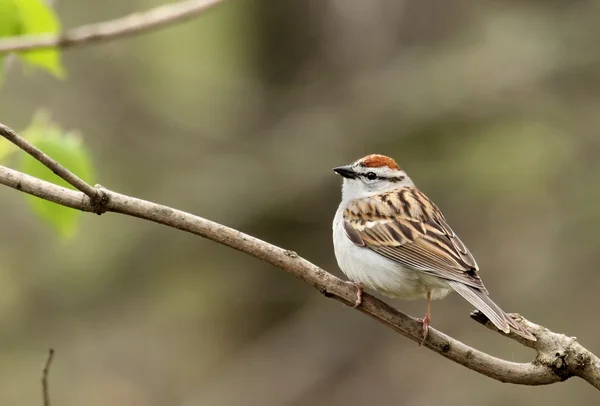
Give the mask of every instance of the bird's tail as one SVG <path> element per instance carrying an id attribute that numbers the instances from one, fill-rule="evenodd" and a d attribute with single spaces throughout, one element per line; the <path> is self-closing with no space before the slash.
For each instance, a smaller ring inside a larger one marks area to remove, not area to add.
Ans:
<path id="1" fill-rule="evenodd" d="M 476 288 L 457 282 L 449 282 L 450 286 L 458 293 L 484 314 L 501 331 L 508 333 L 512 330 L 514 333 L 530 341 L 536 341 L 535 337 L 516 322 L 502 310 L 499 306 L 495 304 L 487 294 Z"/>

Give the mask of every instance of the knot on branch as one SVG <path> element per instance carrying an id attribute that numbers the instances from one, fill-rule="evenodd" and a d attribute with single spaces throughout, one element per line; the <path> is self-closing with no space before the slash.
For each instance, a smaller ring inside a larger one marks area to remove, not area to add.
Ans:
<path id="1" fill-rule="evenodd" d="M 576 337 L 571 337 L 561 334 L 551 333 L 546 343 L 538 350 L 538 355 L 533 362 L 548 367 L 558 377 L 563 381 L 571 377 L 580 375 L 580 370 L 584 369 L 590 362 L 589 356 L 581 347 L 577 342 Z"/>
<path id="2" fill-rule="evenodd" d="M 298 254 L 296 252 L 289 250 L 285 250 L 284 253 L 287 256 L 291 258 L 298 258 Z"/>
<path id="3" fill-rule="evenodd" d="M 90 198 L 90 204 L 92 208 L 92 212 L 98 215 L 105 213 L 108 209 L 108 205 L 110 201 L 110 197 L 108 193 L 104 189 L 101 185 L 97 184 L 93 187 L 95 187 L 95 192 L 96 192 L 94 197 Z"/>

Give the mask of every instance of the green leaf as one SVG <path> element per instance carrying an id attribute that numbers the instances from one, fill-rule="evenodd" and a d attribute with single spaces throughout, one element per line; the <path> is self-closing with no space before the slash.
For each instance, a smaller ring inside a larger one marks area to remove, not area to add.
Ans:
<path id="1" fill-rule="evenodd" d="M 39 34 L 58 34 L 60 30 L 60 23 L 53 9 L 42 0 L 0 0 L 1 1 L 16 1 L 20 24 L 20 35 Z M 19 53 L 20 57 L 27 62 L 32 65 L 38 66 L 48 71 L 59 78 L 65 78 L 65 72 L 60 61 L 59 52 L 57 49 L 41 49 L 43 50 L 26 51 Z"/>
<path id="2" fill-rule="evenodd" d="M 18 0 L 0 0 L 0 37 L 7 37 L 19 35 L 20 31 L 20 18 L 16 1 Z M 3 73 L 5 61 L 5 56 L 0 55 L 0 75 Z"/>
<path id="3" fill-rule="evenodd" d="M 20 17 L 18 9 L 17 0 L 0 0 L 0 37 L 14 36 L 20 34 Z"/>
<path id="4" fill-rule="evenodd" d="M 74 132 L 65 132 L 57 125 L 51 122 L 46 113 L 38 113 L 29 128 L 23 132 L 24 136 L 33 144 L 55 160 L 88 183 L 93 183 L 93 170 L 90 157 L 82 142 L 80 135 Z M 67 239 L 73 237 L 76 231 L 81 212 L 28 195 L 27 199 L 33 211 L 44 220 L 48 222 L 59 234 L 62 238 Z M 29 155 L 25 155 L 20 163 L 20 170 L 35 177 L 69 188 L 74 189 L 47 168 Z"/>
<path id="5" fill-rule="evenodd" d="M 58 34 L 60 30 L 60 23 L 53 9 L 46 4 L 43 0 L 0 0 L 0 37 L 8 37 L 41 34 Z M 59 49 L 51 48 L 47 49 L 25 51 L 18 53 L 19 57 L 28 64 L 42 68 L 59 78 L 65 78 L 65 72 L 60 61 Z M 0 73 L 4 63 L 5 55 L 0 55 Z"/>

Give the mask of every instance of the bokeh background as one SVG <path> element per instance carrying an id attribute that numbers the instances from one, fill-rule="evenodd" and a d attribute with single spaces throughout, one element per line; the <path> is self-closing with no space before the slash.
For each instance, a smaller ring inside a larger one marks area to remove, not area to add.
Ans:
<path id="1" fill-rule="evenodd" d="M 25 74 L 13 62 L 0 91 L 0 121 L 22 131 L 39 107 L 45 107 L 64 128 L 80 130 L 92 155 L 99 183 L 114 190 L 168 205 L 220 222 L 294 251 L 339 276 L 331 241 L 331 221 L 340 197 L 340 180 L 330 169 L 372 152 L 391 154 L 438 205 L 477 258 L 491 295 L 506 311 L 515 311 L 551 329 L 573 335 L 591 350 L 600 353 L 598 261 L 600 257 L 600 46 L 600 1 L 386 0 L 231 0 L 191 21 L 143 36 L 67 50 L 62 54 L 69 78 L 62 83 L 45 73 Z M 0 405 L 41 405 L 40 368 L 49 346 L 57 351 L 50 379 L 52 401 L 57 405 L 205 406 L 348 405 L 502 405 L 597 404 L 599 393 L 578 379 L 545 387 L 525 387 L 501 384 L 448 361 L 315 291 L 282 271 L 240 253 L 191 235 L 118 214 L 84 215 L 76 239 L 64 242 L 29 210 L 21 193 L 0 187 Z M 516 362 L 530 360 L 533 353 L 469 320 L 470 305 L 457 295 L 433 304 L 433 326 L 477 348 Z M 108 19 L 160 4 L 145 0 L 60 0 L 55 5 L 65 28 Z M 425 302 L 392 302 L 411 315 L 423 316 Z"/>

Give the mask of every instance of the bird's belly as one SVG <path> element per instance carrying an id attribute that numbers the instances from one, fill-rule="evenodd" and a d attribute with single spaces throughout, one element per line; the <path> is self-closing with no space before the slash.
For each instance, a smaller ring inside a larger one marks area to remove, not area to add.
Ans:
<path id="1" fill-rule="evenodd" d="M 344 237 L 334 239 L 334 248 L 339 267 L 350 280 L 362 283 L 366 287 L 377 291 L 387 296 L 407 300 L 425 298 L 428 290 L 432 291 L 432 299 L 441 299 L 453 290 L 443 279 L 429 275 L 421 271 L 406 268 L 394 261 L 388 259 L 366 248 L 354 245 L 345 235 L 339 237 Z"/>

